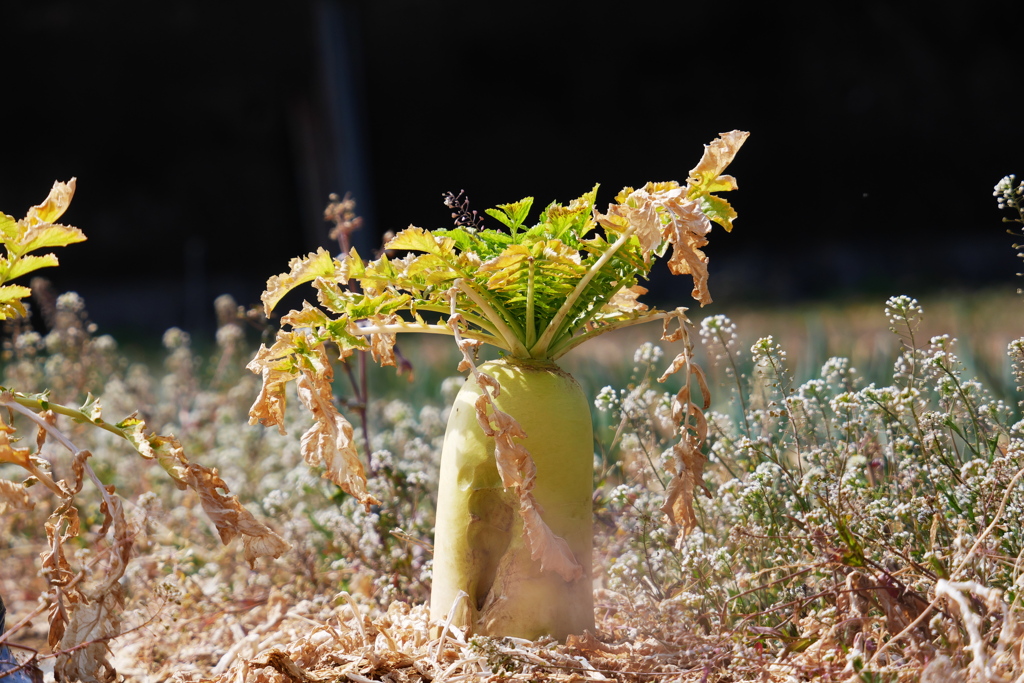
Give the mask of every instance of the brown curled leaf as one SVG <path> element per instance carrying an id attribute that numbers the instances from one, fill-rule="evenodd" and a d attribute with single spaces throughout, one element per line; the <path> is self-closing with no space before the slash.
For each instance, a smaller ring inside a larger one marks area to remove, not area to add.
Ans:
<path id="1" fill-rule="evenodd" d="M 671 376 L 678 372 L 688 365 L 690 361 L 690 354 L 685 351 L 680 353 L 675 357 L 670 365 L 658 379 L 657 381 L 663 383 Z"/>
<path id="2" fill-rule="evenodd" d="M 655 199 L 645 188 L 631 192 L 621 203 L 609 205 L 607 215 L 595 211 L 595 220 L 601 225 L 615 232 L 622 232 L 627 226 L 635 228 L 635 234 L 639 241 L 645 256 L 656 250 L 662 241 L 662 223 L 659 217 Z"/>
<path id="3" fill-rule="evenodd" d="M 73 612 L 60 643 L 62 652 L 58 654 L 55 666 L 55 677 L 61 681 L 80 681 L 84 683 L 111 683 L 119 678 L 109 658 L 109 640 L 120 635 L 120 615 L 124 607 L 124 597 L 120 584 L 114 583 L 110 588 L 87 603 L 79 604 Z"/>
<path id="4" fill-rule="evenodd" d="M 245 509 L 234 495 L 227 495 L 228 487 L 218 475 L 216 470 L 192 463 L 187 467 L 186 484 L 199 494 L 201 504 L 207 515 L 215 525 L 223 543 L 227 544 L 237 536 L 241 536 L 246 560 L 251 566 L 259 556 L 279 557 L 291 546 L 275 532 L 257 520 L 249 511 Z M 227 493 L 223 494 L 216 489 L 222 489 Z"/>
<path id="5" fill-rule="evenodd" d="M 539 563 L 542 571 L 552 571 L 568 582 L 578 579 L 583 575 L 583 569 L 565 540 L 554 533 L 542 519 L 536 501 L 531 493 L 520 491 L 520 510 L 524 523 L 524 530 L 531 553 L 531 558 Z"/>
<path id="6" fill-rule="evenodd" d="M 125 517 L 121 498 L 115 494 L 115 487 L 109 484 L 105 488 L 107 494 L 101 504 L 100 510 L 104 517 L 104 521 L 99 534 L 103 537 L 112 527 L 115 533 L 111 543 L 112 547 L 112 560 L 106 563 L 106 575 L 102 585 L 96 589 L 100 592 L 105 592 L 117 584 L 126 571 L 131 555 L 134 539 L 134 535 Z"/>
<path id="7" fill-rule="evenodd" d="M 397 334 L 391 333 L 375 333 L 369 335 L 370 350 L 374 361 L 383 366 L 396 366 L 396 360 L 394 349 Z M 399 316 L 392 314 L 387 316 L 381 315 L 374 316 L 368 319 L 373 325 L 380 326 L 397 323 L 402 320 Z"/>
<path id="8" fill-rule="evenodd" d="M 737 186 L 734 178 L 721 174 L 730 165 L 742 145 L 749 136 L 749 132 L 734 130 L 727 133 L 723 133 L 709 144 L 704 146 L 704 152 L 700 161 L 689 173 L 688 180 L 690 195 L 735 190 Z"/>
<path id="9" fill-rule="evenodd" d="M 31 453 L 31 449 L 11 446 L 8 434 L 8 429 L 13 432 L 10 428 L 6 429 L 0 428 L 0 463 L 9 463 L 18 465 L 29 471 L 33 470 L 34 466 L 30 459 Z"/>
<path id="10" fill-rule="evenodd" d="M 642 312 L 648 310 L 648 306 L 638 300 L 638 297 L 648 292 L 648 290 L 640 285 L 636 285 L 631 287 L 622 289 L 615 293 L 612 297 L 602 308 L 602 312 L 608 313 L 623 312 Z"/>
<path id="11" fill-rule="evenodd" d="M 36 437 L 36 452 L 40 451 L 43 447 L 46 441 L 48 433 L 48 430 L 42 426 L 39 426 Z M 46 423 L 52 427 L 57 427 L 56 414 L 51 410 L 47 410 L 38 413 L 38 416 Z"/>
<path id="12" fill-rule="evenodd" d="M 356 498 L 366 507 L 381 503 L 367 491 L 366 476 L 355 446 L 353 426 L 337 411 L 334 405 L 330 376 L 303 371 L 296 384 L 299 399 L 315 419 L 314 425 L 302 435 L 300 442 L 301 451 L 307 464 L 325 467 L 324 477 L 328 479 Z"/>
<path id="13" fill-rule="evenodd" d="M 694 492 L 698 486 L 703 488 L 702 473 L 707 458 L 685 438 L 673 447 L 676 470 L 668 487 L 665 504 L 660 508 L 669 518 L 673 524 L 681 526 L 684 534 L 688 534 L 697 527 L 698 521 L 693 508 Z"/>
<path id="14" fill-rule="evenodd" d="M 689 321 L 685 314 L 688 309 L 684 307 L 679 307 L 672 311 L 667 313 L 663 321 L 663 330 L 661 340 L 668 342 L 673 342 L 689 338 L 686 327 Z M 671 328 L 674 323 L 676 328 Z"/>
<path id="15" fill-rule="evenodd" d="M 286 405 L 286 384 L 297 377 L 298 373 L 288 358 L 288 350 L 294 342 L 293 334 L 281 331 L 271 349 L 262 344 L 254 359 L 245 367 L 251 371 L 262 376 L 262 385 L 258 396 L 249 411 L 249 424 L 261 424 L 265 426 L 277 426 L 280 434 L 284 434 L 284 412 Z"/>
<path id="16" fill-rule="evenodd" d="M 277 304 L 286 294 L 299 285 L 314 280 L 319 277 L 331 279 L 339 279 L 343 284 L 347 284 L 346 269 L 343 265 L 334 260 L 328 251 L 321 247 L 315 252 L 310 253 L 303 257 L 293 258 L 289 263 L 289 272 L 274 276 L 269 278 L 264 292 L 261 298 L 268 317 Z"/>
<path id="17" fill-rule="evenodd" d="M 59 219 L 66 211 L 70 204 L 75 192 L 77 179 L 73 178 L 67 183 L 55 181 L 46 199 L 41 203 L 30 208 L 22 220 L 23 224 L 29 228 L 51 223 Z"/>
<path id="18" fill-rule="evenodd" d="M 706 411 L 711 407 L 711 393 L 707 383 L 706 377 L 702 368 L 696 364 L 690 364 L 690 371 L 697 381 L 702 396 L 703 402 L 702 409 Z"/>
<path id="19" fill-rule="evenodd" d="M 692 276 L 694 287 L 691 294 L 702 306 L 712 302 L 707 288 L 708 274 L 707 266 L 708 258 L 701 249 L 709 243 L 706 237 L 711 228 L 711 223 L 702 211 L 698 202 L 671 202 L 671 219 L 665 227 L 665 239 L 672 244 L 673 251 L 668 263 L 669 271 L 678 275 L 687 274 Z"/>
<path id="20" fill-rule="evenodd" d="M 34 505 L 24 485 L 4 479 L 0 479 L 0 515 L 5 514 L 10 510 L 29 510 L 33 509 Z"/>

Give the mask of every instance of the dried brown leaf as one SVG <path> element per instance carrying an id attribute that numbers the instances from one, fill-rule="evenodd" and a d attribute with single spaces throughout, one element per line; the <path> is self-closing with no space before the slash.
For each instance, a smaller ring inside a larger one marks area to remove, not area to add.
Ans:
<path id="1" fill-rule="evenodd" d="M 676 470 L 666 492 L 666 500 L 661 509 L 673 523 L 682 527 L 684 534 L 688 534 L 697 527 L 698 521 L 693 508 L 694 492 L 699 485 L 703 489 L 702 473 L 706 459 L 702 452 L 684 437 L 672 450 L 676 461 Z"/>
<path id="2" fill-rule="evenodd" d="M 675 342 L 683 339 L 687 340 L 687 345 L 689 338 L 686 325 L 690 323 L 685 313 L 688 309 L 684 307 L 679 307 L 672 311 L 667 313 L 663 321 L 663 330 L 661 340 L 668 342 Z M 675 329 L 671 328 L 674 323 Z"/>
<path id="3" fill-rule="evenodd" d="M 249 412 L 249 424 L 261 424 L 265 426 L 277 426 L 280 434 L 285 434 L 284 423 L 284 412 L 286 405 L 286 384 L 297 377 L 297 371 L 281 359 L 282 353 L 288 353 L 283 349 L 291 344 L 290 334 L 279 331 L 275 344 L 269 349 L 262 344 L 254 359 L 246 366 L 249 370 L 262 376 L 262 385 L 260 391 Z"/>
<path id="4" fill-rule="evenodd" d="M 80 599 L 80 594 L 76 591 L 66 593 L 60 585 L 54 585 L 50 591 L 53 595 L 50 600 L 48 619 L 48 644 L 52 650 L 56 650 L 65 634 L 66 628 L 70 620 L 70 614 Z"/>
<path id="5" fill-rule="evenodd" d="M 609 205 L 608 214 L 601 214 L 595 210 L 595 220 L 604 227 L 616 232 L 622 232 L 625 227 L 632 226 L 645 254 L 649 254 L 661 244 L 663 238 L 662 231 L 663 226 L 658 214 L 656 203 L 653 196 L 644 188 L 630 193 L 622 203 Z"/>
<path id="6" fill-rule="evenodd" d="M 8 433 L 14 431 L 5 424 L 6 429 L 0 427 L 0 463 L 9 463 L 21 466 L 27 470 L 33 471 L 34 467 L 30 460 L 31 453 L 31 449 L 15 447 L 11 445 Z"/>
<path id="7" fill-rule="evenodd" d="M 691 275 L 694 285 L 691 295 L 703 305 L 710 304 L 712 300 L 707 288 L 708 274 L 707 266 L 708 258 L 701 249 L 709 243 L 706 237 L 711 228 L 711 222 L 703 213 L 698 202 L 673 201 L 668 206 L 671 219 L 665 227 L 665 239 L 672 244 L 672 254 L 668 262 L 669 271 L 678 275 L 686 274 Z"/>
<path id="8" fill-rule="evenodd" d="M 81 491 L 84 481 L 85 462 L 91 455 L 90 450 L 82 450 L 75 454 L 72 463 L 72 473 L 74 478 L 72 484 L 69 486 L 71 494 L 76 494 Z"/>
<path id="9" fill-rule="evenodd" d="M 595 637 L 588 629 L 582 636 L 570 634 L 566 640 L 566 647 L 575 649 L 586 652 L 602 652 L 612 654 L 627 654 L 631 651 L 629 645 L 625 643 L 613 646 L 602 642 Z"/>
<path id="10" fill-rule="evenodd" d="M 554 571 L 565 581 L 570 582 L 577 580 L 583 575 L 583 567 L 576 559 L 568 543 L 554 533 L 541 517 L 540 511 L 532 493 L 520 490 L 520 510 L 524 523 L 525 534 L 531 553 L 531 558 L 539 563 L 542 571 Z"/>
<path id="11" fill-rule="evenodd" d="M 70 204 L 76 189 L 76 178 L 72 178 L 68 183 L 56 181 L 52 187 L 46 199 L 41 203 L 30 208 L 22 222 L 28 228 L 51 223 L 59 219 L 65 212 Z"/>
<path id="12" fill-rule="evenodd" d="M 71 538 L 77 537 L 80 532 L 80 522 L 77 508 L 72 504 L 72 500 L 68 498 L 57 507 L 44 524 L 47 537 L 48 549 L 40 554 L 41 560 L 41 569 L 48 574 L 48 580 L 51 585 L 60 586 L 66 585 L 72 578 L 73 574 L 64 554 L 63 543 Z"/>
<path id="13" fill-rule="evenodd" d="M 658 379 L 658 382 L 665 382 L 668 378 L 686 367 L 690 361 L 690 354 L 686 351 L 677 354 L 670 365 Z"/>
<path id="14" fill-rule="evenodd" d="M 112 484 L 105 487 L 106 493 L 100 507 L 101 512 L 104 516 L 104 521 L 99 533 L 102 537 L 113 527 L 114 535 L 112 542 L 112 560 L 106 564 L 106 575 L 103 583 L 98 590 L 104 592 L 109 589 L 121 579 L 127 568 L 131 553 L 134 540 L 134 536 L 124 514 L 123 504 L 121 498 L 115 494 L 115 488 Z"/>
<path id="15" fill-rule="evenodd" d="M 272 530 L 260 522 L 247 510 L 241 505 L 236 496 L 221 494 L 217 489 L 228 491 L 228 487 L 215 470 L 191 462 L 187 468 L 185 482 L 199 494 L 202 507 L 210 519 L 214 522 L 223 543 L 227 544 L 237 536 L 241 536 L 246 560 L 252 565 L 257 557 L 268 556 L 276 558 L 290 548 L 289 544 Z"/>
<path id="16" fill-rule="evenodd" d="M 45 422 L 52 427 L 57 427 L 56 419 L 57 420 L 56 414 L 51 410 L 46 410 L 37 414 Z M 37 452 L 41 450 L 47 439 L 48 430 L 42 426 L 40 426 L 37 432 L 36 441 L 36 448 Z"/>
<path id="17" fill-rule="evenodd" d="M 702 409 L 706 411 L 711 407 L 711 394 L 704 371 L 698 364 L 691 364 L 690 371 L 697 381 L 702 396 L 703 402 Z"/>
<path id="18" fill-rule="evenodd" d="M 727 133 L 723 133 L 709 144 L 704 146 L 704 152 L 700 161 L 689 173 L 688 180 L 690 185 L 702 188 L 704 192 L 715 192 L 733 190 L 737 187 L 734 178 L 722 174 L 735 157 L 739 149 L 749 136 L 749 132 L 734 130 Z"/>
<path id="19" fill-rule="evenodd" d="M 397 335 L 392 333 L 375 333 L 369 335 L 370 351 L 375 362 L 382 366 L 396 366 L 394 347 Z M 374 316 L 369 319 L 372 324 L 381 326 L 401 322 L 401 317 L 392 314 L 386 316 L 382 315 Z"/>
<path id="20" fill-rule="evenodd" d="M 621 289 L 606 303 L 602 309 L 603 312 L 642 312 L 648 309 L 647 305 L 638 301 L 638 297 L 648 292 L 647 289 L 639 285 Z"/>
<path id="21" fill-rule="evenodd" d="M 34 505 L 24 485 L 4 479 L 0 479 L 0 515 L 5 514 L 10 510 L 29 510 L 33 509 Z"/>
<path id="22" fill-rule="evenodd" d="M 117 673 L 108 658 L 108 640 L 120 635 L 120 614 L 124 606 L 124 598 L 120 584 L 115 582 L 109 589 L 94 598 L 91 602 L 80 604 L 75 608 L 61 641 L 61 652 L 57 658 L 54 671 L 57 681 L 79 681 L 83 683 L 110 683 L 117 680 Z"/>
<path id="23" fill-rule="evenodd" d="M 355 446 L 353 426 L 335 409 L 330 377 L 303 371 L 297 382 L 298 398 L 315 419 L 314 425 L 301 436 L 300 449 L 307 464 L 325 467 L 324 477 L 328 479 L 356 498 L 367 508 L 381 502 L 369 494 L 366 485 L 366 476 Z"/>

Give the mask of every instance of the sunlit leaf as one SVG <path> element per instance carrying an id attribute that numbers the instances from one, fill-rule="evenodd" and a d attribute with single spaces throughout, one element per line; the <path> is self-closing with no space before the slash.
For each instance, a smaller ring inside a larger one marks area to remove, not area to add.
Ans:
<path id="1" fill-rule="evenodd" d="M 727 201 L 716 196 L 709 195 L 701 198 L 701 210 L 703 214 L 716 223 L 722 226 L 726 231 L 731 232 L 733 226 L 732 222 L 737 216 L 736 212 Z"/>
<path id="2" fill-rule="evenodd" d="M 29 227 L 14 240 L 8 242 L 6 246 L 11 255 L 22 256 L 38 249 L 54 247 L 61 247 L 84 241 L 86 238 L 83 232 L 76 227 L 57 224 L 42 224 Z"/>
<path id="3" fill-rule="evenodd" d="M 690 188 L 687 195 L 691 198 L 712 192 L 732 190 L 736 188 L 736 184 L 732 176 L 722 176 L 723 172 L 733 160 L 739 149 L 749 136 L 748 132 L 735 130 L 727 133 L 723 133 L 711 143 L 704 146 L 704 153 L 699 163 L 689 172 L 688 181 Z"/>
<path id="4" fill-rule="evenodd" d="M 514 232 L 523 224 L 527 217 L 534 201 L 534 197 L 527 197 L 519 201 L 507 204 L 500 205 L 494 209 L 487 209 L 486 213 L 501 222 Z"/>
<path id="5" fill-rule="evenodd" d="M 268 278 L 266 289 L 261 298 L 267 313 L 271 312 L 277 304 L 286 294 L 299 285 L 313 280 L 318 277 L 327 277 L 337 274 L 343 284 L 347 281 L 344 272 L 329 253 L 321 247 L 315 252 L 309 254 L 305 257 L 292 259 L 289 264 L 289 272 Z"/>
<path id="6" fill-rule="evenodd" d="M 16 260 L 13 264 L 9 264 L 6 259 L 0 256 L 0 271 L 5 273 L 4 280 L 13 279 L 43 267 L 51 267 L 59 265 L 57 256 L 53 254 L 46 254 L 44 255 L 29 255 L 23 256 Z"/>
<path id="7" fill-rule="evenodd" d="M 66 211 L 74 194 L 76 187 L 76 178 L 72 178 L 68 183 L 58 182 L 54 183 L 46 199 L 40 204 L 34 206 L 29 209 L 23 222 L 29 228 L 53 222 L 59 219 Z"/>

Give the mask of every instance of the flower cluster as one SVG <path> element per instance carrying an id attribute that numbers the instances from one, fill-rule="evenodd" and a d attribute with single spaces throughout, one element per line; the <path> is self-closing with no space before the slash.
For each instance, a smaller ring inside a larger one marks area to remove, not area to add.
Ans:
<path id="1" fill-rule="evenodd" d="M 622 467 L 608 479 L 600 499 L 615 522 L 600 535 L 603 552 L 608 559 L 605 585 L 696 629 L 756 628 L 819 642 L 853 643 L 858 632 L 883 641 L 905 628 L 930 601 L 937 577 L 967 576 L 1004 591 L 1009 604 L 1021 593 L 1016 560 L 1024 551 L 1024 532 L 1012 521 L 1024 517 L 1024 437 L 1018 412 L 969 375 L 957 352 L 957 340 L 949 335 L 918 338 L 923 309 L 916 299 L 900 295 L 887 300 L 884 314 L 902 346 L 889 383 L 867 382 L 846 357 L 829 357 L 814 376 L 795 384 L 785 350 L 768 335 L 751 344 L 749 361 L 740 362 L 737 326 L 721 314 L 702 321 L 700 334 L 732 393 L 707 413 L 710 467 L 703 481 L 713 496 L 699 500 L 701 531 L 677 542 L 660 509 L 665 500 L 663 460 L 657 456 L 666 445 L 651 413 L 627 409 L 627 399 L 642 404 L 644 383 L 635 376 L 628 390 L 602 389 L 597 407 L 621 419 L 615 443 Z M 1024 385 L 1024 339 L 1007 348 L 1019 385 Z M 860 585 L 890 586 L 889 598 L 858 589 Z M 843 626 L 871 615 L 869 625 Z M 948 622 L 941 632 L 957 630 Z M 940 637 L 928 647 L 941 647 Z"/>

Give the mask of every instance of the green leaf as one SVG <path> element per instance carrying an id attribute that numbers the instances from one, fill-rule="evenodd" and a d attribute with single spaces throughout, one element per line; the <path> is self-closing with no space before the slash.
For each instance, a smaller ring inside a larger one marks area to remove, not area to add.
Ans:
<path id="1" fill-rule="evenodd" d="M 6 243 L 16 239 L 21 231 L 21 227 L 13 217 L 0 212 L 0 241 Z"/>
<path id="2" fill-rule="evenodd" d="M 498 220 L 512 230 L 512 222 L 510 217 L 505 213 L 493 208 L 485 209 L 485 213 Z"/>
<path id="3" fill-rule="evenodd" d="M 534 201 L 534 197 L 526 197 L 519 201 L 507 204 L 500 205 L 495 209 L 487 209 L 486 213 L 498 220 L 508 227 L 513 233 L 523 224 L 527 217 Z"/>
<path id="4" fill-rule="evenodd" d="M 864 551 L 862 545 L 849 528 L 847 524 L 849 518 L 843 518 L 836 521 L 836 528 L 839 535 L 845 546 L 842 553 L 842 560 L 844 565 L 852 567 L 862 567 L 866 566 Z"/>
<path id="5" fill-rule="evenodd" d="M 716 196 L 709 195 L 701 198 L 701 210 L 708 218 L 722 226 L 727 232 L 731 232 L 733 226 L 731 221 L 737 217 L 736 212 L 727 201 Z"/>
<path id="6" fill-rule="evenodd" d="M 292 259 L 289 264 L 289 272 L 268 278 L 266 289 L 261 298 L 268 315 L 285 295 L 297 286 L 320 277 L 335 277 L 339 279 L 346 279 L 346 274 L 343 270 L 339 271 L 338 265 L 330 254 L 322 247 L 315 252 L 309 254 L 305 257 Z"/>
<path id="7" fill-rule="evenodd" d="M 410 227 L 400 233 L 385 245 L 385 249 L 420 251 L 437 255 L 451 254 L 455 245 L 455 240 L 450 237 L 437 238 L 429 231 L 416 227 Z"/>
<path id="8" fill-rule="evenodd" d="M 31 295 L 31 289 L 20 285 L 12 284 L 0 286 L 0 304 L 16 304 L 22 299 Z"/>
<path id="9" fill-rule="evenodd" d="M 59 265 L 58 258 L 53 253 L 42 255 L 26 255 L 18 259 L 12 264 L 8 264 L 6 260 L 0 257 L 0 270 L 6 271 L 6 276 L 2 280 L 10 280 L 43 267 L 51 267 Z"/>
<path id="10" fill-rule="evenodd" d="M 469 233 L 462 229 L 438 229 L 431 232 L 436 237 L 446 237 L 453 240 L 458 250 L 465 252 L 470 251 L 476 251 L 480 244 L 480 240 Z"/>
<path id="11" fill-rule="evenodd" d="M 7 243 L 8 252 L 19 257 L 40 248 L 59 247 L 84 241 L 86 238 L 83 232 L 76 227 L 57 224 L 44 224 L 28 228 L 13 241 Z"/>

